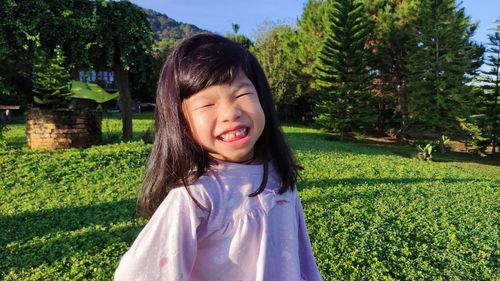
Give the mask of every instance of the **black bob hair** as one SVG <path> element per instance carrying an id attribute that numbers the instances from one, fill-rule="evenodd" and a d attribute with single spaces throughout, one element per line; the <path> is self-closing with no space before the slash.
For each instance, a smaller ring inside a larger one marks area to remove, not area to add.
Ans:
<path id="1" fill-rule="evenodd" d="M 163 66 L 158 83 L 155 114 L 155 122 L 156 136 L 146 170 L 144 181 L 140 188 L 138 202 L 140 213 L 149 219 L 168 194 L 171 189 L 184 186 L 191 196 L 189 185 L 203 175 L 215 162 L 203 148 L 193 140 L 189 126 L 182 109 L 183 100 L 210 86 L 232 82 L 241 71 L 246 75 L 256 88 L 259 100 L 265 115 L 265 126 L 262 134 L 255 144 L 255 152 L 264 159 L 264 175 L 260 187 L 248 196 L 255 196 L 264 190 L 268 175 L 268 162 L 272 161 L 282 181 L 279 194 L 294 188 L 299 168 L 280 128 L 271 92 L 265 74 L 254 56 L 241 45 L 219 35 L 208 33 L 199 33 L 184 40 L 172 52 Z M 192 196 L 191 197 L 200 208 L 204 209 Z"/>

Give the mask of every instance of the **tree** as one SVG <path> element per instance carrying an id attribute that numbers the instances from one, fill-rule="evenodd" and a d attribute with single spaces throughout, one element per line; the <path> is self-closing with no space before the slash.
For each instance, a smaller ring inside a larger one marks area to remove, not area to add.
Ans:
<path id="1" fill-rule="evenodd" d="M 173 49 L 181 40 L 179 39 L 163 39 L 154 41 L 148 63 L 147 59 L 144 63 L 150 65 L 143 69 L 143 71 L 134 71 L 130 73 L 131 90 L 132 98 L 138 100 L 145 102 L 154 102 L 156 94 L 157 82 L 163 65 L 166 59 Z"/>
<path id="2" fill-rule="evenodd" d="M 253 42 L 247 37 L 241 34 L 238 34 L 238 32 L 240 28 L 239 24 L 234 23 L 233 22 L 232 27 L 234 33 L 231 33 L 227 32 L 226 34 L 226 38 L 227 38 L 242 45 L 246 48 L 249 49 L 253 46 Z"/>
<path id="3" fill-rule="evenodd" d="M 370 31 L 370 27 L 364 19 L 363 3 L 353 0 L 341 0 L 334 2 L 330 16 L 330 27 L 327 38 L 321 50 L 320 63 L 318 67 L 319 75 L 317 82 L 322 92 L 318 101 L 317 111 L 318 115 L 317 122 L 325 128 L 339 131 L 342 137 L 350 130 L 360 131 L 367 128 L 374 120 L 374 113 L 370 103 L 369 83 L 371 78 L 368 67 L 368 56 L 366 46 L 367 36 Z"/>
<path id="4" fill-rule="evenodd" d="M 482 83 L 482 89 L 479 102 L 477 108 L 477 115 L 469 117 L 470 122 L 478 127 L 479 131 L 476 137 L 482 138 L 484 150 L 488 144 L 492 146 L 492 155 L 496 154 L 496 148 L 500 145 L 499 141 L 500 135 L 500 19 L 499 19 L 494 33 L 488 35 L 488 40 L 486 53 L 487 53 L 485 64 L 489 68 L 481 71 L 482 75 L 480 79 Z"/>
<path id="5" fill-rule="evenodd" d="M 296 84 L 302 89 L 304 100 L 316 100 L 319 89 L 315 83 L 318 75 L 318 65 L 322 47 L 326 39 L 327 33 L 330 27 L 329 14 L 333 1 L 309 0 L 305 5 L 301 17 L 297 23 L 297 45 L 296 56 L 301 66 L 300 76 Z"/>
<path id="6" fill-rule="evenodd" d="M 372 57 L 371 66 L 375 71 L 373 83 L 373 92 L 377 105 L 378 116 L 376 125 L 378 132 L 383 132 L 389 126 L 398 126 L 399 130 L 396 134 L 400 141 L 404 140 L 409 123 L 408 104 L 408 70 L 406 67 L 409 57 L 417 47 L 413 45 L 410 22 L 416 16 L 409 10 L 416 2 L 411 0 L 403 1 L 399 0 L 379 1 L 366 0 L 368 14 L 374 23 L 374 28 L 369 40 L 373 50 Z"/>
<path id="7" fill-rule="evenodd" d="M 14 1 L 10 0 L 0 2 L 0 31 L 2 55 L 0 63 L 0 80 L 2 80 L 4 96 L 0 96 L 3 102 L 15 100 L 23 101 L 32 99 L 31 89 L 32 87 L 32 71 L 33 61 L 35 57 L 35 50 L 39 47 L 40 41 L 40 30 L 51 30 L 50 26 L 51 22 L 49 13 L 42 13 L 42 11 L 47 10 L 47 6 L 45 2 L 41 0 Z M 49 28 L 42 27 L 46 22 Z"/>
<path id="8" fill-rule="evenodd" d="M 48 57 L 46 53 L 42 50 L 37 51 L 37 58 L 34 65 L 34 87 L 33 91 L 35 95 L 34 98 L 35 102 L 45 107 L 56 108 L 66 107 L 67 103 L 66 97 L 70 95 L 69 85 L 71 80 L 69 73 L 64 67 L 64 58 L 62 50 L 60 47 L 56 47 L 53 57 Z"/>
<path id="9" fill-rule="evenodd" d="M 470 88 L 466 86 L 467 78 L 466 74 L 474 70 L 474 65 L 472 57 L 472 46 L 469 42 L 475 27 L 464 14 L 464 8 L 457 8 L 454 0 L 426 0 L 420 2 L 416 9 L 417 17 L 414 24 L 415 29 L 413 34 L 417 48 L 410 57 L 407 66 L 409 70 L 409 85 L 410 93 L 409 112 L 413 123 L 423 129 L 436 133 L 443 153 L 444 149 L 444 135 L 458 129 L 457 117 L 467 116 L 471 102 Z"/>
<path id="10" fill-rule="evenodd" d="M 9 49 L 7 45 L 6 40 L 4 37 L 3 33 L 0 32 L 0 62 L 4 62 L 7 60 Z M 8 93 L 8 89 L 5 83 L 5 77 L 4 77 L 6 73 L 5 69 L 4 71 L 5 63 L 2 63 L 1 67 L 0 65 L 0 96 L 3 95 L 7 95 Z"/>
<path id="11" fill-rule="evenodd" d="M 299 121 L 305 113 L 304 109 L 306 106 L 302 97 L 303 91 L 300 87 L 300 74 L 302 67 L 296 56 L 296 51 L 298 47 L 297 36 L 297 31 L 291 28 L 289 25 L 266 22 L 258 30 L 255 46 L 251 49 L 252 53 L 256 56 L 265 72 L 276 103 L 279 116 L 286 121 Z"/>
<path id="12" fill-rule="evenodd" d="M 153 34 L 145 13 L 142 9 L 128 1 L 96 2 L 96 37 L 90 50 L 93 55 L 93 64 L 96 69 L 103 67 L 108 67 L 114 70 L 121 101 L 123 105 L 122 110 L 122 124 L 123 140 L 127 141 L 132 139 L 132 116 L 131 107 L 132 103 L 130 91 L 129 78 L 130 71 L 143 72 L 147 64 L 148 56 L 150 49 L 153 44 Z"/>
<path id="13" fill-rule="evenodd" d="M 39 52 L 44 52 L 47 56 L 52 57 L 57 46 L 64 52 L 66 59 L 63 66 L 69 71 L 74 70 L 78 65 L 89 65 L 88 47 L 90 43 L 90 37 L 94 34 L 95 20 L 93 12 L 95 7 L 92 1 L 78 0 L 36 0 L 16 1 L 9 0 L 0 2 L 0 36 L 4 39 L 0 39 L 1 48 L 6 50 L 5 56 L 1 57 L 0 76 L 4 83 L 4 90 L 9 92 L 9 96 L 5 98 L 9 101 L 24 104 L 31 103 L 33 97 L 32 92 L 33 68 Z"/>
<path id="14" fill-rule="evenodd" d="M 240 27 L 239 24 L 234 23 L 233 22 L 232 27 L 234 34 L 237 34 L 239 30 Z"/>
<path id="15" fill-rule="evenodd" d="M 484 81 L 485 83 L 484 89 L 485 95 L 485 104 L 487 108 L 486 112 L 488 122 L 489 136 L 491 140 L 492 150 L 492 154 L 495 154 L 496 148 L 499 144 L 500 130 L 500 18 L 497 21 L 497 26 L 494 33 L 488 35 L 489 43 L 488 42 L 489 49 L 487 50 L 488 54 L 486 61 L 486 65 L 490 67 L 490 70 L 484 71 L 482 73 L 486 76 Z"/>
<path id="16" fill-rule="evenodd" d="M 304 7 L 303 13 L 297 23 L 298 29 L 298 36 L 299 46 L 297 53 L 298 58 L 303 66 L 303 73 L 310 77 L 310 87 L 314 84 L 317 68 L 318 57 L 320 56 L 322 47 L 327 36 L 327 32 L 330 27 L 330 23 L 329 14 L 333 1 L 309 0 Z"/>

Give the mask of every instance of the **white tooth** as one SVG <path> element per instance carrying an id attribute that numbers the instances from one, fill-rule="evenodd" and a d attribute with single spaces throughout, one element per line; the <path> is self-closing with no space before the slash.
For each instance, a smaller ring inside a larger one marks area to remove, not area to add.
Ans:
<path id="1" fill-rule="evenodd" d="M 246 128 L 242 128 L 242 129 L 235 131 L 222 135 L 221 136 L 222 139 L 224 140 L 228 140 L 233 138 L 237 136 L 241 136 L 245 134 L 246 134 L 247 129 Z"/>
<path id="2" fill-rule="evenodd" d="M 242 128 L 242 129 L 237 132 L 236 131 L 237 136 L 240 136 L 245 134 L 246 132 L 246 128 Z"/>

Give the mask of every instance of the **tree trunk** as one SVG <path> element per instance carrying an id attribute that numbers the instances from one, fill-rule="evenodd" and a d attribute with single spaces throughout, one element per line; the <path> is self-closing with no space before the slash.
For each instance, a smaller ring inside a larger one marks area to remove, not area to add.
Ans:
<path id="1" fill-rule="evenodd" d="M 496 148 L 498 144 L 498 140 L 499 136 L 497 135 L 498 125 L 498 121 L 500 120 L 497 120 L 498 114 L 498 108 L 500 81 L 500 77 L 498 74 L 498 69 L 497 71 L 497 75 L 494 87 L 495 87 L 494 92 L 495 93 L 493 99 L 493 107 L 491 116 L 493 117 L 493 123 L 491 132 L 492 138 L 492 151 L 491 155 L 495 155 L 496 151 Z M 500 59 L 500 52 L 497 56 L 497 60 Z"/>
<path id="2" fill-rule="evenodd" d="M 130 93 L 129 84 L 129 77 L 128 72 L 121 64 L 117 64 L 115 68 L 116 77 L 120 98 L 122 105 L 121 111 L 122 115 L 122 137 L 123 141 L 131 141 L 133 132 L 132 123 L 132 101 Z"/>
<path id="3" fill-rule="evenodd" d="M 405 87 L 405 83 L 403 82 L 400 89 L 399 90 L 400 103 L 401 113 L 401 118 L 400 131 L 398 135 L 397 136 L 399 142 L 403 142 L 405 139 L 407 131 L 408 125 L 408 95 Z"/>
<path id="4" fill-rule="evenodd" d="M 443 134 L 441 129 L 439 129 L 439 134 L 438 132 L 439 140 L 440 152 L 443 153 L 447 152 L 446 151 L 444 140 L 444 134 Z"/>

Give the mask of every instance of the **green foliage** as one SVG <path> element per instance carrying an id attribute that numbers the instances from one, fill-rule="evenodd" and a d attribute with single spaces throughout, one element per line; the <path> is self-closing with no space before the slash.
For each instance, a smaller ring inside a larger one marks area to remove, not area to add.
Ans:
<path id="1" fill-rule="evenodd" d="M 418 152 L 415 158 L 421 161 L 428 161 L 432 160 L 432 158 L 433 144 L 428 144 L 424 147 L 423 147 L 419 145 L 417 146 Z"/>
<path id="2" fill-rule="evenodd" d="M 5 62 L 7 58 L 9 50 L 6 40 L 4 37 L 5 35 L 2 33 L 0 33 L 0 61 Z M 8 94 L 8 88 L 5 82 L 6 71 L 5 68 L 5 63 L 4 65 L 0 66 L 0 96 Z"/>
<path id="3" fill-rule="evenodd" d="M 233 23 L 232 26 L 233 33 L 236 34 L 238 33 L 240 27 L 239 24 L 235 23 Z"/>
<path id="4" fill-rule="evenodd" d="M 327 38 L 322 48 L 320 57 L 319 72 L 317 83 L 321 89 L 321 93 L 318 98 L 317 111 L 317 122 L 324 128 L 339 131 L 342 135 L 351 130 L 361 131 L 369 126 L 375 120 L 374 111 L 370 104 L 371 96 L 368 90 L 368 86 L 371 79 L 368 67 L 368 54 L 365 48 L 370 30 L 370 26 L 364 19 L 364 5 L 356 0 L 341 0 L 333 3 L 332 10 L 330 14 L 330 27 Z"/>
<path id="5" fill-rule="evenodd" d="M 384 131 L 387 127 L 399 129 L 395 135 L 400 139 L 406 138 L 406 131 L 408 128 L 409 119 L 408 110 L 408 91 L 407 87 L 408 77 L 408 70 L 406 67 L 409 57 L 417 47 L 413 45 L 411 30 L 412 26 L 409 22 L 413 21 L 416 15 L 409 11 L 416 1 L 400 1 L 396 0 L 384 1 L 379 1 L 365 0 L 367 13 L 374 27 L 370 35 L 371 55 L 370 65 L 375 71 L 374 79 L 372 83 L 378 116 L 377 118 L 376 129 L 380 132 Z"/>
<path id="6" fill-rule="evenodd" d="M 470 163 L 447 163 L 414 161 L 380 149 L 365 147 L 350 143 L 325 141 L 326 135 L 316 130 L 297 127 L 285 127 L 284 130 L 304 170 L 298 185 L 316 261 L 325 280 L 392 280 L 429 279 L 496 280 L 500 279 L 498 244 L 499 234 L 497 208 L 500 195 L 500 167 Z M 0 199 L 0 280 L 109 280 L 121 257 L 136 237 L 146 221 L 136 218 L 136 188 L 141 180 L 142 172 L 151 147 L 140 142 L 132 142 L 81 149 L 54 151 L 15 149 L 0 152 Z M 151 115 L 137 115 L 136 122 L 146 121 Z M 119 133 L 121 127 L 114 123 L 113 132 Z"/>
<path id="7" fill-rule="evenodd" d="M 470 88 L 466 86 L 467 78 L 466 74 L 470 73 L 477 67 L 474 63 L 476 52 L 474 52 L 476 47 L 469 42 L 475 28 L 470 22 L 463 9 L 457 8 L 455 0 L 427 0 L 419 2 L 414 8 L 414 12 L 417 15 L 413 23 L 414 29 L 413 33 L 414 43 L 417 48 L 410 57 L 407 64 L 409 71 L 409 113 L 413 124 L 425 130 L 435 132 L 439 135 L 447 131 L 457 131 L 459 125 L 455 118 L 467 116 L 470 111 L 471 101 Z"/>
<path id="8" fill-rule="evenodd" d="M 486 51 L 485 70 L 481 70 L 481 74 L 477 80 L 481 86 L 473 88 L 473 92 L 475 96 L 472 113 L 470 116 L 458 119 L 461 129 L 467 133 L 471 139 L 472 149 L 481 155 L 486 157 L 486 149 L 490 146 L 492 147 L 491 154 L 495 154 L 499 145 L 500 127 L 500 37 L 500 33 L 498 32 L 500 20 L 497 20 L 497 31 L 488 35 L 488 42 Z"/>
<path id="9" fill-rule="evenodd" d="M 290 120 L 299 120 L 307 114 L 310 109 L 310 102 L 304 90 L 304 83 L 301 82 L 303 66 L 297 57 L 296 51 L 299 46 L 297 31 L 287 25 L 281 24 L 274 24 L 270 22 L 265 22 L 258 30 L 255 46 L 251 50 L 258 60 L 266 74 L 277 108 L 280 118 L 286 121 Z"/>
<path id="10" fill-rule="evenodd" d="M 6 130 L 7 132 L 7 128 L 6 124 L 2 121 L 0 121 L 0 151 L 5 149 L 6 147 L 7 149 L 7 141 L 5 135 Z"/>
<path id="11" fill-rule="evenodd" d="M 249 49 L 254 45 L 252 41 L 250 39 L 245 36 L 241 34 L 237 34 L 237 33 L 239 29 L 239 25 L 234 23 L 232 24 L 233 32 L 235 33 L 231 33 L 227 32 L 226 34 L 226 38 L 227 38 L 242 45 L 246 48 Z"/>
<path id="12" fill-rule="evenodd" d="M 500 146 L 500 30 L 500 18 L 497 21 L 496 31 L 492 34 L 488 34 L 488 41 L 486 53 L 487 54 L 485 64 L 489 69 L 482 71 L 481 81 L 483 90 L 479 98 L 478 105 L 475 109 L 478 114 L 483 117 L 475 124 L 479 124 L 481 130 L 481 134 L 484 138 L 485 143 L 492 146 L 492 154 L 496 153 L 496 148 Z"/>
<path id="13" fill-rule="evenodd" d="M 462 130 L 466 132 L 469 136 L 471 140 L 472 150 L 476 151 L 479 154 L 485 156 L 485 151 L 487 147 L 490 142 L 489 139 L 483 136 L 484 133 L 481 125 L 487 117 L 484 115 L 472 115 L 467 118 L 458 118 L 459 123 Z"/>
<path id="14" fill-rule="evenodd" d="M 133 65 L 138 71 L 141 66 L 145 66 L 145 60 L 153 43 L 153 36 L 151 28 L 144 11 L 133 3 L 126 1 L 96 3 L 97 24 L 95 32 L 96 34 L 95 43 L 91 46 L 90 50 L 93 54 L 94 66 L 106 66 L 113 69 L 122 67 L 128 71 Z"/>
<path id="15" fill-rule="evenodd" d="M 309 90 L 315 89 L 314 81 L 317 75 L 317 66 L 322 47 L 327 36 L 327 32 L 330 28 L 329 15 L 333 1 L 310 0 L 305 4 L 301 18 L 297 21 L 298 43 L 298 47 L 296 51 L 296 54 L 301 66 L 304 83 L 305 88 Z"/>
<path id="16" fill-rule="evenodd" d="M 96 3 L 96 15 L 97 21 L 95 33 L 96 35 L 95 42 L 90 49 L 93 55 L 93 63 L 95 68 L 106 67 L 113 69 L 120 94 L 120 99 L 123 105 L 122 107 L 123 131 L 122 138 L 126 141 L 130 140 L 133 134 L 132 125 L 132 99 L 130 91 L 129 73 L 134 72 L 143 75 L 143 80 L 148 80 L 148 74 L 151 74 L 151 59 L 150 54 L 153 43 L 153 36 L 151 28 L 144 11 L 136 5 L 127 1 L 105 1 L 107 2 Z"/>
<path id="17" fill-rule="evenodd" d="M 73 80 L 71 83 L 71 87 L 70 91 L 71 95 L 68 97 L 72 98 L 89 99 L 94 101 L 98 103 L 103 103 L 114 99 L 118 99 L 120 93 L 111 93 L 113 94 L 108 93 L 102 88 L 98 85 L 94 83 L 87 83 Z"/>
<path id="18" fill-rule="evenodd" d="M 101 147 L 84 150 L 68 150 L 55 152 L 39 151 L 10 150 L 0 154 L 0 167 L 4 173 L 17 173 L 19 178 L 13 176 L 2 177 L 0 192 L 2 199 L 12 203 L 2 203 L 0 225 L 3 229 L 0 241 L 0 279 L 5 280 L 101 280 L 110 279 L 120 257 L 138 233 L 143 222 L 137 219 L 135 213 L 135 189 L 139 182 L 143 167 L 150 147 L 137 143 Z"/>
<path id="19" fill-rule="evenodd" d="M 195 26 L 190 24 L 178 22 L 164 14 L 149 9 L 145 9 L 145 13 L 153 31 L 155 40 L 159 41 L 164 40 L 180 40 L 184 38 L 192 35 L 199 32 L 203 32 L 204 31 Z"/>
<path id="20" fill-rule="evenodd" d="M 2 2 L 2 14 L 0 18 L 0 34 L 5 40 L 0 39 L 0 43 L 7 52 L 0 65 L 0 81 L 3 77 L 4 84 L 10 96 L 2 100 L 24 105 L 32 103 L 32 90 L 35 71 L 33 67 L 42 52 L 46 53 L 50 59 L 53 55 L 53 50 L 60 46 L 66 57 L 63 67 L 69 71 L 78 66 L 88 64 L 88 49 L 89 37 L 94 34 L 92 28 L 95 20 L 92 16 L 92 1 L 74 1 L 36 0 L 16 1 L 8 0 Z"/>
<path id="21" fill-rule="evenodd" d="M 48 58 L 46 53 L 40 49 L 34 65 L 34 101 L 44 107 L 57 108 L 67 107 L 67 99 L 70 95 L 70 75 L 63 65 L 64 61 L 63 53 L 61 47 L 57 47 L 54 51 L 54 57 Z"/>

